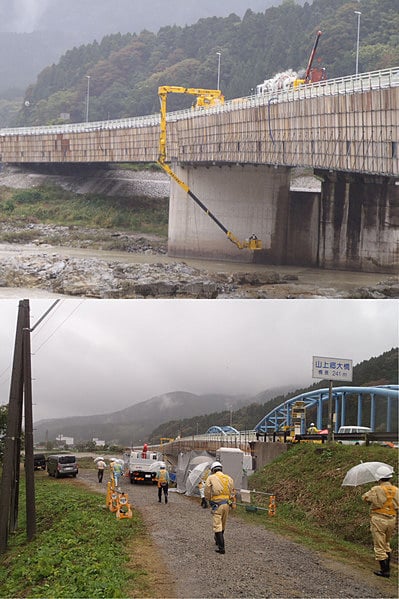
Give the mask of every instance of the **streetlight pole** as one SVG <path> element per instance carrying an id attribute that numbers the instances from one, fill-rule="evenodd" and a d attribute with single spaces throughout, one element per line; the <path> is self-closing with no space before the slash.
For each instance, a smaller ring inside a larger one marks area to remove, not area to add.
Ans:
<path id="1" fill-rule="evenodd" d="M 217 90 L 220 90 L 220 80 L 221 62 L 221 52 L 219 51 L 216 53 L 218 57 L 218 65 L 217 82 Z"/>
<path id="2" fill-rule="evenodd" d="M 86 104 L 86 122 L 90 121 L 89 120 L 89 108 L 90 90 L 90 76 L 88 75 L 84 76 L 87 78 L 87 85 Z"/>
<path id="3" fill-rule="evenodd" d="M 360 29 L 360 18 L 362 13 L 359 11 L 353 11 L 355 12 L 353 13 L 357 15 L 357 35 L 356 54 L 356 67 L 355 72 L 356 76 L 358 75 L 359 57 L 359 49 Z"/>

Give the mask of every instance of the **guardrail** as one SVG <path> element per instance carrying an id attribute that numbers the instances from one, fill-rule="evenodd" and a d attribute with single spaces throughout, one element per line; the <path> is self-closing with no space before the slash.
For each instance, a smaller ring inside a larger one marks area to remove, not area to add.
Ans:
<path id="1" fill-rule="evenodd" d="M 299 86 L 295 88 L 278 90 L 264 94 L 255 94 L 227 101 L 223 104 L 212 107 L 203 107 L 186 109 L 168 113 L 167 121 L 172 122 L 202 115 L 229 112 L 241 108 L 269 105 L 273 103 L 300 100 L 322 96 L 357 93 L 372 90 L 399 86 L 399 66 L 392 68 L 322 81 L 315 83 Z M 160 122 L 160 114 L 156 114 L 103 121 L 29 127 L 7 128 L 0 129 L 0 136 L 80 133 L 120 129 L 158 126 Z"/>

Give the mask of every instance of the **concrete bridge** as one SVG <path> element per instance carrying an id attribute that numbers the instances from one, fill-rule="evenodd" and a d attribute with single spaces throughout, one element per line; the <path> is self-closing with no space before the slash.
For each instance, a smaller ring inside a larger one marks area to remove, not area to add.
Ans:
<path id="1" fill-rule="evenodd" d="M 270 264 L 288 264 L 393 273 L 399 266 L 399 68 L 332 80 L 266 95 L 236 99 L 219 106 L 168 113 L 167 128 L 167 158 L 176 173 L 234 235 L 244 240 L 254 233 L 263 243 L 263 249 L 255 252 L 237 249 L 207 215 L 198 208 L 175 181 L 171 181 L 168 252 L 170 256 L 221 259 Z M 76 164 L 142 163 L 155 162 L 159 153 L 160 115 L 151 115 L 132 119 L 42 127 L 7 129 L 0 130 L 0 162 L 30 165 L 69 165 L 72 170 Z M 293 167 L 310 168 L 321 180 L 321 193 L 290 192 L 290 172 Z"/>

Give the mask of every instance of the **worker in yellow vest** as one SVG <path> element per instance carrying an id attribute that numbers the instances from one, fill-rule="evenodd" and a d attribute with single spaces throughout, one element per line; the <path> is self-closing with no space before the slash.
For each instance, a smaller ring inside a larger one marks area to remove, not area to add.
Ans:
<path id="1" fill-rule="evenodd" d="M 158 501 L 162 503 L 162 493 L 164 494 L 165 504 L 169 503 L 168 502 L 168 490 L 170 479 L 168 471 L 166 470 L 166 466 L 162 464 L 156 474 L 155 480 L 157 481 L 158 491 Z"/>
<path id="2" fill-rule="evenodd" d="M 225 553 L 224 533 L 231 502 L 234 495 L 234 480 L 228 475 L 223 473 L 223 468 L 220 462 L 216 461 L 211 464 L 210 469 L 211 473 L 206 480 L 205 485 L 205 497 L 210 503 L 212 514 L 212 523 L 215 541 L 217 547 L 216 552 L 221 554 Z"/>
<path id="3" fill-rule="evenodd" d="M 397 514 L 399 506 L 399 489 L 391 483 L 393 472 L 389 466 L 382 465 L 377 468 L 376 473 L 379 484 L 373 487 L 367 492 L 362 495 L 362 499 L 370 504 L 370 509 L 371 521 L 370 528 L 373 540 L 375 559 L 380 563 L 380 570 L 375 572 L 375 575 L 390 578 L 390 559 L 391 553 L 390 540 L 395 530 L 396 524 Z"/>

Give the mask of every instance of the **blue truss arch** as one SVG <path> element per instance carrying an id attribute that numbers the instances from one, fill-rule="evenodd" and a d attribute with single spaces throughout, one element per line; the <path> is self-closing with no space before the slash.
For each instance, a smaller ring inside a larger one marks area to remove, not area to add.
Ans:
<path id="1" fill-rule="evenodd" d="M 386 432 L 391 432 L 392 422 L 393 401 L 399 402 L 399 385 L 385 385 L 381 386 L 359 387 L 353 386 L 333 387 L 332 392 L 336 418 L 334 432 L 338 431 L 339 427 L 345 425 L 347 395 L 357 394 L 357 423 L 350 422 L 359 426 L 365 426 L 363 419 L 363 402 L 365 398 L 370 398 L 370 421 L 367 425 L 375 432 L 376 402 L 381 398 L 386 399 Z M 281 431 L 283 427 L 292 425 L 292 418 L 291 414 L 293 404 L 299 401 L 304 402 L 304 408 L 317 407 L 316 425 L 319 430 L 327 427 L 323 425 L 323 403 L 329 399 L 329 388 L 323 388 L 301 394 L 291 398 L 278 406 L 265 415 L 255 427 L 257 433 L 266 434 Z M 302 425 L 306 427 L 305 420 Z M 303 430 L 302 435 L 307 431 Z"/>

